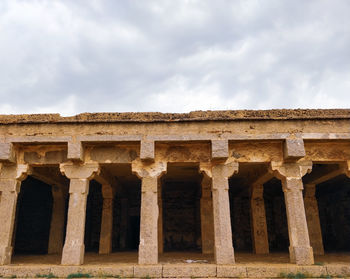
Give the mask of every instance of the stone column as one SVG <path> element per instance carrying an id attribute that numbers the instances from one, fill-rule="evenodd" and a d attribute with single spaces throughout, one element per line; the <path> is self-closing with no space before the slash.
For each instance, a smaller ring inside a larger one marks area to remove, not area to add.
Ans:
<path id="1" fill-rule="evenodd" d="M 322 233 L 320 224 L 318 204 L 315 196 L 316 184 L 306 184 L 304 191 L 304 201 L 305 207 L 306 217 L 311 245 L 312 248 L 315 255 L 324 255 L 324 250 L 322 237 Z"/>
<path id="2" fill-rule="evenodd" d="M 212 178 L 212 193 L 213 207 L 214 229 L 214 252 L 215 262 L 218 264 L 231 264 L 235 263 L 233 246 L 232 241 L 232 236 L 230 215 L 230 211 L 228 189 L 229 189 L 228 178 L 238 171 L 238 162 L 227 162 L 229 163 L 205 164 L 201 163 L 200 168 L 207 175 Z"/>
<path id="3" fill-rule="evenodd" d="M 162 162 L 149 163 L 138 161 L 134 161 L 132 164 L 132 171 L 142 180 L 141 193 L 141 209 L 140 232 L 140 239 L 138 255 L 138 264 L 158 264 L 158 218 L 159 214 L 158 201 L 158 196 L 157 192 L 158 188 L 158 181 L 160 177 L 166 170 L 166 163 Z"/>
<path id="4" fill-rule="evenodd" d="M 266 217 L 264 200 L 263 193 L 263 184 L 252 185 L 251 200 L 250 199 L 251 206 L 251 223 L 253 243 L 253 249 L 256 254 L 268 254 L 269 252 L 268 234 L 267 229 Z"/>
<path id="5" fill-rule="evenodd" d="M 126 198 L 122 198 L 120 199 L 121 205 L 121 212 L 120 231 L 120 247 L 121 249 L 125 249 L 127 245 L 127 238 L 128 228 L 129 210 L 129 206 L 128 199 Z"/>
<path id="6" fill-rule="evenodd" d="M 18 195 L 20 191 L 21 183 L 27 176 L 29 174 L 30 170 L 29 166 L 20 164 L 16 165 L 8 165 L 0 164 L 0 190 L 1 194 L 0 209 L 0 218 L 1 222 L 0 231 L 0 265 L 5 265 L 11 263 L 12 251 L 13 251 L 12 242 L 17 202 Z"/>
<path id="7" fill-rule="evenodd" d="M 63 244 L 64 231 L 65 211 L 66 194 L 62 188 L 58 186 L 52 185 L 52 195 L 53 199 L 52 214 L 50 228 L 49 239 L 48 250 L 48 254 L 57 254 L 62 252 Z"/>
<path id="8" fill-rule="evenodd" d="M 200 205 L 201 227 L 202 251 L 203 254 L 210 254 L 214 253 L 214 230 L 213 209 L 212 196 L 211 192 L 212 184 L 212 180 L 207 175 L 203 175 L 202 183 L 202 193 L 200 201 Z"/>
<path id="9" fill-rule="evenodd" d="M 158 204 L 159 208 L 158 227 L 158 253 L 161 254 L 162 254 L 164 250 L 163 233 L 163 209 L 162 190 L 162 186 L 159 182 L 158 185 Z"/>
<path id="10" fill-rule="evenodd" d="M 112 243 L 113 221 L 113 214 L 114 194 L 113 189 L 111 185 L 102 185 L 103 206 L 102 211 L 101 226 L 100 237 L 99 250 L 99 254 L 110 254 L 112 250 Z"/>
<path id="11" fill-rule="evenodd" d="M 65 243 L 63 249 L 61 265 L 83 265 L 85 248 L 84 241 L 87 197 L 89 190 L 89 182 L 95 174 L 98 174 L 100 170 L 98 164 L 82 164 L 64 163 L 60 165 L 60 169 L 63 174 L 70 179 L 69 195 L 70 193 L 69 203 L 66 236 Z"/>
<path id="12" fill-rule="evenodd" d="M 302 190 L 303 190 L 303 186 L 302 177 L 309 171 L 311 171 L 312 164 L 311 162 L 293 163 L 271 162 L 271 169 L 276 177 L 281 180 L 284 194 L 288 224 L 289 240 L 290 244 L 289 249 L 291 263 L 294 263 L 302 265 L 310 265 L 314 263 L 313 250 L 310 244 L 309 236 L 304 205 Z"/>

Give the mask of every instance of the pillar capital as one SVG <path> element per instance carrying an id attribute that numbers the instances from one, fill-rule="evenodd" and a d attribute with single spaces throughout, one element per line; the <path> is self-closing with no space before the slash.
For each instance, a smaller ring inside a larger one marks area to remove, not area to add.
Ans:
<path id="1" fill-rule="evenodd" d="M 200 172 L 204 172 L 205 174 L 211 178 L 217 177 L 221 177 L 227 179 L 233 175 L 238 172 L 239 164 L 238 162 L 234 161 L 227 161 L 224 163 L 200 163 Z"/>
<path id="2" fill-rule="evenodd" d="M 60 166 L 60 170 L 63 175 L 70 179 L 85 179 L 89 180 L 100 173 L 100 168 L 98 163 L 88 163 L 84 164 L 69 162 L 65 162 L 67 163 L 61 163 Z"/>
<path id="3" fill-rule="evenodd" d="M 306 173 L 310 173 L 312 169 L 312 161 L 292 162 L 293 163 L 285 162 L 271 161 L 269 171 L 273 173 L 278 179 L 290 178 L 301 179 Z"/>
<path id="4" fill-rule="evenodd" d="M 166 172 L 167 168 L 167 163 L 165 162 L 160 161 L 152 162 L 146 161 L 136 160 L 132 162 L 132 172 L 136 174 L 140 179 L 145 178 L 157 178 Z"/>
<path id="5" fill-rule="evenodd" d="M 32 170 L 32 168 L 27 164 L 11 164 L 9 165 L 0 163 L 0 179 L 14 179 L 18 181 L 22 181 L 26 179 L 27 175 L 31 174 Z"/>

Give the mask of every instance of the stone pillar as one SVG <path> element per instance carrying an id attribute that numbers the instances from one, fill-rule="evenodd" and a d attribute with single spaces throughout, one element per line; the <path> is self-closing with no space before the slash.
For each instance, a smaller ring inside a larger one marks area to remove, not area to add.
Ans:
<path id="1" fill-rule="evenodd" d="M 211 179 L 207 175 L 203 175 L 202 183 L 202 193 L 200 201 L 201 230 L 202 248 L 202 254 L 210 254 L 214 253 L 214 230 L 213 209 L 212 196 L 211 191 L 212 183 Z"/>
<path id="2" fill-rule="evenodd" d="M 122 249 L 126 249 L 127 243 L 128 224 L 129 214 L 129 206 L 128 199 L 126 198 L 121 198 L 120 203 L 121 201 L 121 212 L 120 231 L 120 248 Z"/>
<path id="3" fill-rule="evenodd" d="M 302 177 L 309 171 L 311 171 L 312 164 L 311 162 L 293 163 L 271 162 L 271 169 L 276 177 L 281 180 L 284 194 L 288 224 L 289 240 L 290 244 L 289 249 L 291 263 L 294 263 L 302 265 L 310 265 L 314 263 L 313 250 L 310 244 L 309 236 L 304 205 L 302 190 L 303 190 L 303 186 Z"/>
<path id="4" fill-rule="evenodd" d="M 82 164 L 64 163 L 60 165 L 60 169 L 63 174 L 70 179 L 70 183 L 69 192 L 70 196 L 69 201 L 67 225 L 65 243 L 63 249 L 61 265 L 83 265 L 85 248 L 84 241 L 87 197 L 89 190 L 89 182 L 95 174 L 98 174 L 100 170 L 98 164 Z"/>
<path id="5" fill-rule="evenodd" d="M 140 239 L 138 255 L 138 264 L 158 264 L 158 218 L 159 214 L 158 201 L 158 196 L 157 192 L 158 188 L 158 181 L 160 177 L 166 170 L 166 163 L 162 162 L 156 162 L 152 163 L 148 162 L 134 161 L 132 164 L 132 171 L 142 180 L 141 193 L 141 209 L 140 232 Z"/>
<path id="6" fill-rule="evenodd" d="M 17 202 L 18 195 L 20 191 L 21 182 L 26 178 L 29 173 L 30 169 L 28 165 L 8 165 L 0 164 L 0 190 L 1 194 L 0 209 L 0 219 L 1 223 L 0 230 L 0 265 L 5 265 L 11 263 L 12 251 L 13 251 L 12 242 Z"/>
<path id="7" fill-rule="evenodd" d="M 304 200 L 306 217 L 311 245 L 312 248 L 315 255 L 324 255 L 324 250 L 322 237 L 322 233 L 320 224 L 318 204 L 315 196 L 316 184 L 306 184 L 304 191 Z"/>
<path id="8" fill-rule="evenodd" d="M 63 244 L 64 231 L 65 211 L 66 194 L 62 188 L 58 186 L 52 185 L 52 195 L 53 199 L 52 214 L 50 228 L 49 239 L 48 250 L 48 254 L 57 254 L 62 252 Z"/>
<path id="9" fill-rule="evenodd" d="M 162 186 L 159 182 L 158 185 L 158 204 L 159 208 L 158 227 L 158 253 L 161 254 L 162 254 L 164 250 L 163 233 L 163 209 L 162 190 Z"/>
<path id="10" fill-rule="evenodd" d="M 238 171 L 238 163 L 236 162 L 209 164 L 201 164 L 200 167 L 201 171 L 212 178 L 212 193 L 213 207 L 214 229 L 214 252 L 215 262 L 218 264 L 231 264 L 235 263 L 233 246 L 232 241 L 232 236 L 230 216 L 230 210 L 228 190 L 229 189 L 228 178 Z"/>
<path id="11" fill-rule="evenodd" d="M 113 189 L 111 185 L 102 185 L 103 206 L 102 211 L 101 226 L 100 237 L 99 250 L 99 254 L 110 254 L 112 250 L 112 243 L 113 221 L 113 214 L 114 194 Z"/>
<path id="12" fill-rule="evenodd" d="M 256 254 L 269 254 L 269 248 L 267 227 L 266 218 L 265 207 L 263 193 L 263 184 L 258 184 L 256 185 L 252 185 L 251 200 L 250 199 L 251 207 L 251 222 L 253 245 L 253 249 Z"/>

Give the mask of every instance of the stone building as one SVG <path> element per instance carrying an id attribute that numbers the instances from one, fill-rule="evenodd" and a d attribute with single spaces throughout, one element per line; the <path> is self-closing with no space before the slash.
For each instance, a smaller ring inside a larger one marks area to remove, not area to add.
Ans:
<path id="1" fill-rule="evenodd" d="M 0 115 L 0 265 L 9 265 L 16 255 L 57 254 L 62 265 L 83 265 L 85 252 L 105 255 L 129 252 L 137 257 L 139 264 L 155 264 L 162 262 L 161 255 L 172 252 L 201 254 L 202 258 L 216 264 L 235 264 L 235 253 L 257 254 L 289 253 L 290 262 L 300 265 L 312 265 L 316 256 L 331 253 L 350 253 L 350 110 L 333 110 L 212 111 L 183 114 L 141 113 L 88 113 L 70 117 L 62 117 L 57 114 L 39 115 Z"/>

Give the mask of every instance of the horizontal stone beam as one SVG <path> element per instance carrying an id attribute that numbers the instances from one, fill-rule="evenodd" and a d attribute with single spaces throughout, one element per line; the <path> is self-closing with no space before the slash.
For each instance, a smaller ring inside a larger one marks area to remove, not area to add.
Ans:
<path id="1" fill-rule="evenodd" d="M 96 175 L 95 174 L 94 180 L 95 180 L 102 185 L 109 185 L 113 186 L 117 185 L 117 181 L 113 175 L 112 175 L 106 170 L 102 168 L 101 167 L 100 173 Z"/>
<path id="2" fill-rule="evenodd" d="M 267 171 L 259 177 L 254 181 L 250 184 L 254 186 L 257 185 L 262 185 L 269 181 L 270 180 L 274 177 L 273 173 L 272 173 L 268 171 Z"/>
<path id="3" fill-rule="evenodd" d="M 316 184 L 314 185 L 320 184 L 329 180 L 337 176 L 344 174 L 344 173 L 343 169 L 339 168 L 334 170 L 333 170 L 321 175 L 316 177 L 310 178 L 305 177 L 305 184 Z"/>

